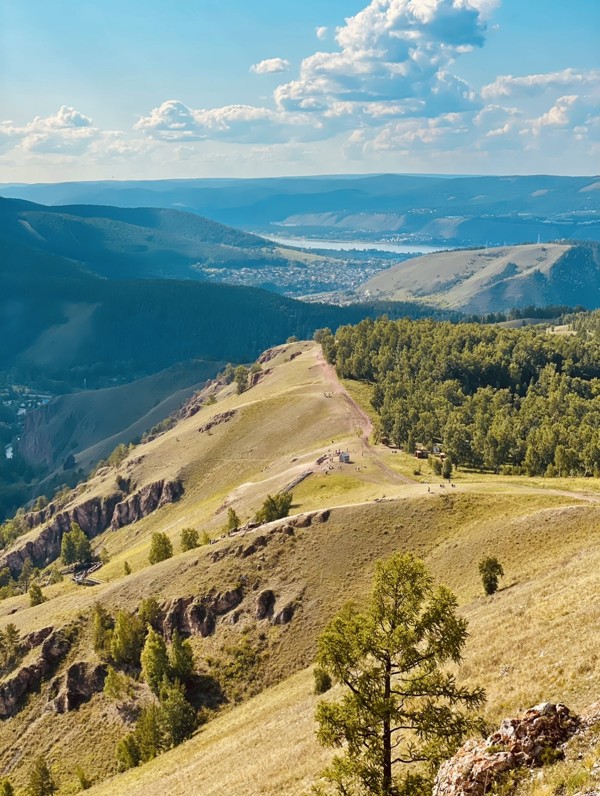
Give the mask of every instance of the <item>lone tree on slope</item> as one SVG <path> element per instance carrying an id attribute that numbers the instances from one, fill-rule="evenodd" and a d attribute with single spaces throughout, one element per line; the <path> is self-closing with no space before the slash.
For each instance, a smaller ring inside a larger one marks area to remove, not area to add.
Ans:
<path id="1" fill-rule="evenodd" d="M 492 595 L 497 591 L 499 578 L 504 576 L 504 569 L 496 557 L 486 557 L 479 562 L 479 573 L 480 573 L 484 590 L 487 595 Z"/>
<path id="2" fill-rule="evenodd" d="M 425 792 L 440 761 L 453 753 L 466 734 L 478 727 L 478 721 L 467 712 L 484 704 L 485 695 L 481 687 L 470 690 L 457 684 L 454 675 L 443 669 L 446 662 L 459 663 L 467 634 L 466 621 L 456 615 L 457 599 L 446 587 L 435 585 L 423 562 L 409 554 L 395 556 L 377 565 L 371 598 L 367 608 L 360 613 L 353 604 L 346 605 L 330 623 L 319 640 L 317 663 L 346 689 L 338 702 L 324 700 L 317 706 L 318 738 L 324 746 L 344 749 L 344 755 L 336 756 L 324 775 L 336 793 L 346 796 L 368 793 L 383 796 Z M 408 773 L 399 774 L 399 764 L 421 764 Z"/>

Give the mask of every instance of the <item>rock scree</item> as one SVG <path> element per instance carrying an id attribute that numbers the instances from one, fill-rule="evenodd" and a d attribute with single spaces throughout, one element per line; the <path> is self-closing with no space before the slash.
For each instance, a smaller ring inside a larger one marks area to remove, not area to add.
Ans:
<path id="1" fill-rule="evenodd" d="M 433 796 L 482 796 L 509 771 L 521 767 L 536 767 L 562 755 L 561 745 L 577 731 L 580 725 L 580 718 L 574 715 L 563 704 L 543 703 L 528 710 L 520 717 L 504 719 L 497 731 L 484 740 L 468 740 L 457 753 L 440 767 L 434 783 Z"/>

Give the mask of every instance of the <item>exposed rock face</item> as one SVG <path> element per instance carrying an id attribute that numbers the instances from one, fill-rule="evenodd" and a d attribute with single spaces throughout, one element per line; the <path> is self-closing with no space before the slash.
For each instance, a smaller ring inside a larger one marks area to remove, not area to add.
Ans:
<path id="1" fill-rule="evenodd" d="M 292 619 L 295 613 L 296 605 L 294 602 L 289 602 L 280 609 L 276 614 L 273 619 L 273 624 L 277 625 L 281 625 L 289 623 Z"/>
<path id="2" fill-rule="evenodd" d="M 15 715 L 19 709 L 19 705 L 23 697 L 39 688 L 44 677 L 48 676 L 67 652 L 70 646 L 70 641 L 60 630 L 50 634 L 42 643 L 40 653 L 36 661 L 19 669 L 0 686 L 0 718 L 4 719 Z"/>
<path id="3" fill-rule="evenodd" d="M 102 691 L 106 675 L 106 666 L 82 661 L 72 664 L 62 676 L 55 679 L 51 685 L 50 692 L 52 700 L 50 704 L 53 710 L 58 713 L 65 713 L 76 709 L 82 704 L 87 701 L 96 693 Z"/>
<path id="4" fill-rule="evenodd" d="M 237 414 L 237 410 L 233 409 L 224 412 L 216 414 L 211 420 L 200 426 L 198 430 L 201 434 L 209 431 L 216 426 L 229 421 Z"/>
<path id="5" fill-rule="evenodd" d="M 110 524 L 111 529 L 114 530 L 142 519 L 155 510 L 175 501 L 182 495 L 184 490 L 182 482 L 178 480 L 166 481 L 162 480 L 149 484 L 120 502 L 115 506 Z"/>
<path id="6" fill-rule="evenodd" d="M 579 728 L 579 720 L 562 704 L 543 703 L 529 710 L 521 717 L 504 720 L 499 729 L 485 740 L 470 740 L 449 760 L 440 767 L 433 787 L 433 796 L 483 796 L 505 772 L 523 766 L 536 766 L 542 764 L 549 750 L 557 750 Z"/>
<path id="7" fill-rule="evenodd" d="M 273 591 L 269 589 L 263 591 L 258 595 L 255 615 L 257 620 L 262 620 L 272 615 L 273 610 L 275 603 L 275 595 Z"/>
<path id="8" fill-rule="evenodd" d="M 115 507 L 121 499 L 121 493 L 116 493 L 105 498 L 92 498 L 72 508 L 54 514 L 46 527 L 41 530 L 35 539 L 18 539 L 10 550 L 0 555 L 0 567 L 7 566 L 14 577 L 18 577 L 27 558 L 31 559 L 35 566 L 45 567 L 59 556 L 63 534 L 70 530 L 72 522 L 77 522 L 90 538 L 96 536 L 108 527 Z"/>
<path id="9" fill-rule="evenodd" d="M 200 597 L 182 597 L 169 601 L 162 609 L 162 616 L 160 620 L 160 629 L 165 638 L 170 638 L 176 629 L 184 636 L 199 635 L 205 637 L 211 635 L 215 630 L 217 618 L 228 613 L 240 604 L 243 598 L 243 590 L 239 587 L 219 593 Z"/>
<path id="10" fill-rule="evenodd" d="M 41 530 L 35 539 L 17 539 L 11 549 L 0 556 L 0 568 L 5 566 L 9 568 L 13 577 L 18 577 L 27 558 L 36 566 L 44 567 L 59 557 L 63 534 L 69 531 L 73 522 L 77 522 L 89 538 L 93 538 L 109 528 L 116 529 L 141 519 L 157 509 L 176 500 L 183 494 L 184 488 L 181 480 L 158 481 L 144 487 L 124 500 L 121 491 L 104 498 L 92 498 L 64 511 L 56 512 L 53 503 L 44 510 L 26 515 L 25 520 L 31 529 L 41 522 L 48 522 L 47 526 Z"/>

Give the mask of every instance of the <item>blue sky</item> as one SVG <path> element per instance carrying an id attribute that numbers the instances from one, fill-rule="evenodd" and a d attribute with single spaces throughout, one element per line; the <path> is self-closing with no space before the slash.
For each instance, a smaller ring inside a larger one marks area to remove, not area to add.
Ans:
<path id="1" fill-rule="evenodd" d="M 600 170 L 600 1 L 572 0 L 568 3 L 528 0 L 251 0 L 0 0 L 0 182 L 33 181 L 380 172 L 597 174 Z"/>

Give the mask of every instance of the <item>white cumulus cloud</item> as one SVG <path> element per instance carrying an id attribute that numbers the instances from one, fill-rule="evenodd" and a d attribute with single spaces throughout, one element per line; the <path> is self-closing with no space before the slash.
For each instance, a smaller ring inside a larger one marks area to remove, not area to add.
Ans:
<path id="1" fill-rule="evenodd" d="M 275 58 L 266 59 L 255 64 L 250 67 L 250 71 L 258 75 L 280 73 L 289 71 L 291 64 L 287 59 L 277 57 Z"/>

